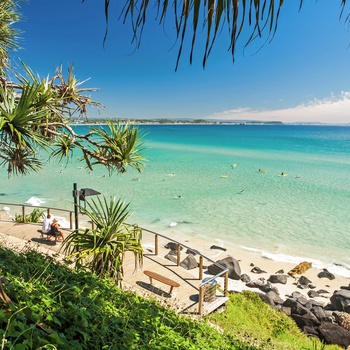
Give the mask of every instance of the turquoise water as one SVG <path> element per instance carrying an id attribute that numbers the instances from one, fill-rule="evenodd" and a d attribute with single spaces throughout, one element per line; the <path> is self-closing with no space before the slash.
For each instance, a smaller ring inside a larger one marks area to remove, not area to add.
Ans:
<path id="1" fill-rule="evenodd" d="M 132 221 L 145 227 L 176 238 L 177 234 L 205 237 L 209 240 L 219 239 L 238 246 L 257 249 L 271 258 L 283 260 L 295 257 L 316 259 L 327 264 L 339 264 L 349 270 L 339 269 L 339 273 L 350 276 L 350 239 L 349 235 L 350 219 L 350 127 L 342 126 L 258 125 L 149 125 L 140 127 L 146 134 L 145 150 L 144 155 L 149 159 L 141 175 L 131 169 L 125 174 L 115 174 L 110 178 L 104 169 L 96 169 L 90 173 L 82 167 L 77 156 L 67 165 L 47 164 L 41 173 L 7 180 L 5 171 L 1 169 L 0 201 L 5 202 L 23 203 L 29 200 L 54 207 L 73 208 L 72 186 L 75 181 L 79 188 L 92 188 L 106 195 L 117 195 L 129 202 L 133 212 Z M 281 172 L 289 175 L 284 177 L 278 176 Z M 88 126 L 76 126 L 83 129 Z M 258 172 L 262 168 L 267 172 Z"/>

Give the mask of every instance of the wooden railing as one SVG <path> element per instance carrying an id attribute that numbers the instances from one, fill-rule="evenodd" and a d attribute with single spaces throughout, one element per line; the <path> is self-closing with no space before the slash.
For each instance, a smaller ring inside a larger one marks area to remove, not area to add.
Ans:
<path id="1" fill-rule="evenodd" d="M 20 209 L 22 220 L 24 223 L 25 219 L 25 215 L 33 211 L 33 209 L 39 209 L 46 210 L 47 214 L 51 214 L 53 211 L 56 212 L 61 212 L 68 213 L 68 218 L 70 227 L 68 228 L 73 229 L 73 211 L 57 208 L 52 208 L 44 206 L 40 206 L 30 205 L 20 204 L 8 203 L 0 202 L 0 205 L 3 206 L 19 207 Z M 28 211 L 27 208 L 31 208 Z"/>
<path id="2" fill-rule="evenodd" d="M 201 280 L 203 279 L 203 263 L 204 259 L 214 264 L 222 270 L 216 275 L 205 279 L 199 286 L 199 291 L 198 314 L 202 315 L 203 312 L 204 292 L 205 285 L 209 285 L 215 280 L 219 277 L 224 277 L 224 296 L 228 296 L 228 269 L 224 266 L 204 255 L 198 251 L 186 245 L 166 236 L 150 230 L 140 227 L 139 227 L 143 232 L 147 232 L 154 235 L 154 243 L 155 247 L 154 251 L 154 255 L 158 256 L 159 252 L 159 237 L 161 237 L 176 244 L 177 250 L 177 255 L 176 262 L 177 266 L 180 266 L 181 260 L 181 248 L 186 248 L 191 251 L 195 253 L 199 256 L 199 260 L 198 267 L 199 268 L 198 279 Z M 29 207 L 31 211 L 35 208 L 42 209 L 46 210 L 48 215 L 52 212 L 64 212 L 69 214 L 70 229 L 74 228 L 73 227 L 73 211 L 68 210 L 64 209 L 55 208 L 51 208 L 43 206 L 36 206 L 20 204 L 6 203 L 0 202 L 0 205 L 15 207 L 20 207 L 22 215 L 23 221 L 27 212 L 28 213 L 27 207 Z"/>
<path id="3" fill-rule="evenodd" d="M 173 239 L 166 236 L 150 230 L 140 227 L 143 232 L 147 232 L 154 235 L 155 253 L 154 255 L 158 255 L 159 251 L 159 237 L 161 237 L 176 244 L 177 250 L 177 255 L 176 262 L 177 266 L 180 266 L 181 260 L 181 248 L 186 248 L 193 252 L 199 256 L 199 261 L 198 265 L 199 271 L 198 279 L 201 280 L 203 279 L 203 260 L 205 259 L 210 262 L 214 264 L 222 270 L 216 275 L 208 278 L 199 285 L 199 291 L 198 314 L 202 315 L 203 311 L 204 291 L 205 285 L 209 285 L 215 280 L 219 277 L 224 276 L 224 296 L 228 296 L 228 269 L 224 266 L 220 264 L 206 256 L 200 253 L 199 251 L 192 248 Z"/>

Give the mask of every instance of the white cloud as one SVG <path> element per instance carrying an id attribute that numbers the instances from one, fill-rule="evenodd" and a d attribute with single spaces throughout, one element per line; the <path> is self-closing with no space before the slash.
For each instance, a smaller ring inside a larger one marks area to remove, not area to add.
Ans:
<path id="1" fill-rule="evenodd" d="M 343 92 L 338 96 L 331 95 L 330 97 L 320 100 L 314 99 L 305 104 L 301 104 L 294 107 L 277 110 L 254 110 L 250 108 L 238 108 L 221 112 L 217 112 L 209 116 L 208 119 L 229 120 L 245 120 L 268 121 L 297 122 L 310 122 L 333 123 L 350 123 L 350 91 Z"/>

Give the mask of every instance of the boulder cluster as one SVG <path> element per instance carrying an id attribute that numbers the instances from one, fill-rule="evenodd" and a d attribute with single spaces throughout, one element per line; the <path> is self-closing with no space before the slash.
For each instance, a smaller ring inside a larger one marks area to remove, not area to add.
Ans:
<path id="1" fill-rule="evenodd" d="M 341 287 L 330 296 L 328 291 L 323 289 L 317 290 L 315 285 L 306 277 L 302 275 L 298 278 L 291 273 L 285 274 L 283 270 L 280 270 L 270 276 L 266 279 L 262 277 L 252 279 L 248 274 L 242 273 L 239 263 L 235 258 L 229 256 L 216 262 L 228 269 L 228 274 L 230 279 L 243 281 L 246 287 L 258 290 L 257 292 L 262 300 L 273 308 L 284 313 L 295 321 L 297 325 L 303 332 L 309 336 L 315 337 L 327 344 L 336 344 L 344 348 L 350 347 L 350 285 Z M 307 290 L 307 297 L 298 291 L 295 291 L 290 295 L 283 299 L 280 294 L 276 285 L 287 283 L 288 278 L 293 278 L 296 288 L 302 290 Z M 182 261 L 180 265 L 187 270 L 195 268 L 199 265 L 195 257 L 196 251 L 188 250 L 186 258 Z M 177 244 L 169 243 L 166 247 L 171 251 L 164 257 L 176 263 Z M 215 275 L 222 271 L 215 263 L 206 267 L 207 271 L 210 275 Z M 318 278 L 326 278 L 331 280 L 336 277 L 325 269 L 318 274 Z M 266 274 L 266 272 L 251 263 L 251 273 L 256 274 Z M 317 301 L 315 298 L 324 298 L 328 302 L 322 303 Z"/>

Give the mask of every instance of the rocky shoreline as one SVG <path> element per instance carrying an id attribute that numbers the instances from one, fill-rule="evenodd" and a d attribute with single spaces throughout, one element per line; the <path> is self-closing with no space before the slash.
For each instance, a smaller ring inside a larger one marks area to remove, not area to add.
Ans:
<path id="1" fill-rule="evenodd" d="M 336 344 L 346 349 L 350 346 L 350 283 L 345 283 L 347 279 L 336 276 L 325 268 L 321 271 L 315 271 L 310 263 L 306 262 L 301 263 L 288 270 L 282 268 L 271 274 L 267 271 L 266 265 L 270 268 L 277 265 L 270 262 L 264 266 L 259 266 L 251 262 L 247 266 L 247 261 L 239 260 L 230 255 L 215 261 L 220 264 L 227 267 L 229 274 L 229 293 L 236 293 L 246 289 L 258 294 L 262 300 L 276 310 L 283 313 L 292 318 L 300 329 L 308 336 L 317 338 L 326 344 Z M 186 257 L 181 261 L 181 266 L 189 271 L 198 267 L 195 251 L 187 250 Z M 164 258 L 174 261 L 177 245 L 169 242 L 165 247 L 170 251 Z M 221 271 L 217 265 L 212 264 L 205 267 L 207 275 L 214 276 Z M 226 248 L 212 246 L 209 248 L 226 253 Z M 223 288 L 223 279 L 218 278 L 218 282 Z"/>

